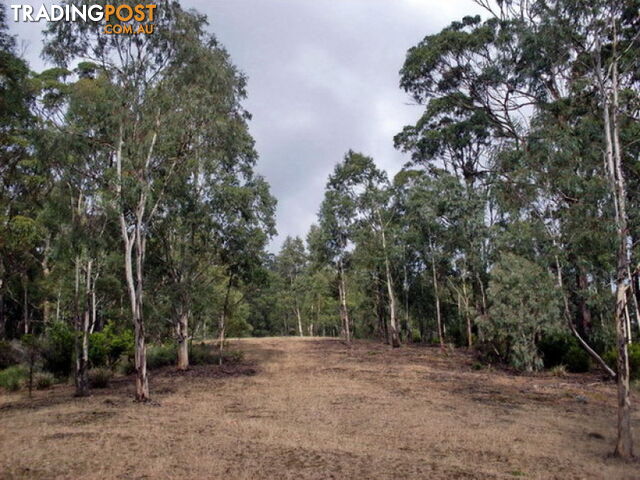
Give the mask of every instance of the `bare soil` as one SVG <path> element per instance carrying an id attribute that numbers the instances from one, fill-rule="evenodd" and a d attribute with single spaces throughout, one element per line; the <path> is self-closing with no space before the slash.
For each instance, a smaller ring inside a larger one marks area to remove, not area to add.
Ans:
<path id="1" fill-rule="evenodd" d="M 154 401 L 144 405 L 133 402 L 132 378 L 118 378 L 108 390 L 95 390 L 90 398 L 74 399 L 72 386 L 60 385 L 29 398 L 24 393 L 0 394 L 0 479 L 162 479 L 177 478 L 200 479 L 487 479 L 518 478 L 561 479 L 640 479 L 640 462 L 623 462 L 610 456 L 615 440 L 615 386 L 593 374 L 556 377 L 547 375 L 517 376 L 505 371 L 487 369 L 475 370 L 473 356 L 461 351 L 445 353 L 436 348 L 405 347 L 395 350 L 374 342 L 357 341 L 351 348 L 334 339 L 267 338 L 232 341 L 234 347 L 246 351 L 246 361 L 241 365 L 197 367 L 182 375 L 169 368 L 152 373 L 151 388 Z M 640 419 L 637 408 L 634 415 L 634 433 L 640 451 Z M 640 400 L 636 391 L 632 402 Z"/>

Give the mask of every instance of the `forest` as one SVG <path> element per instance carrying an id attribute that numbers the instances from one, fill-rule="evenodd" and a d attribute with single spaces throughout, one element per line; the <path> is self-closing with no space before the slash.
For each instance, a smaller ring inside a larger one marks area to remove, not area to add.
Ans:
<path id="1" fill-rule="evenodd" d="M 155 401 L 154 372 L 168 369 L 189 374 L 199 368 L 230 368 L 244 361 L 241 337 L 305 337 L 335 339 L 348 352 L 371 346 L 390 356 L 426 351 L 446 359 L 467 354 L 478 371 L 506 371 L 521 378 L 590 378 L 607 390 L 610 426 L 616 431 L 605 451 L 631 460 L 638 419 L 631 401 L 640 387 L 640 4 L 639 0 L 476 0 L 484 14 L 467 16 L 415 42 L 406 55 L 397 81 L 411 102 L 421 106 L 419 119 L 388 139 L 407 159 L 393 178 L 368 153 L 351 150 L 335 160 L 316 219 L 304 237 L 287 237 L 276 254 L 268 250 L 276 231 L 276 202 L 267 180 L 255 171 L 260 158 L 250 131 L 251 114 L 242 106 L 252 85 L 211 32 L 206 17 L 174 0 L 158 0 L 153 35 L 106 35 L 100 22 L 48 22 L 41 54 L 52 67 L 34 72 L 18 52 L 18 39 L 9 33 L 10 10 L 0 10 L 0 394 L 37 396 L 67 384 L 66 397 L 86 397 L 123 379 L 134 387 L 129 396 L 144 404 Z"/>

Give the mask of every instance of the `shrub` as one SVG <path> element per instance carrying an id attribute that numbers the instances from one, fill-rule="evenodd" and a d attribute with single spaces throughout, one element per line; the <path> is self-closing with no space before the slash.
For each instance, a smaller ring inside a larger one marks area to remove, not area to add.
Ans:
<path id="1" fill-rule="evenodd" d="M 568 371 L 575 373 L 580 373 L 589 371 L 590 365 L 590 358 L 586 351 L 577 345 L 572 345 L 563 357 L 563 364 L 565 364 Z"/>
<path id="2" fill-rule="evenodd" d="M 28 376 L 28 370 L 25 366 L 21 365 L 15 365 L 0 371 L 0 386 L 9 391 L 16 391 L 20 389 L 21 385 Z"/>
<path id="3" fill-rule="evenodd" d="M 107 366 L 113 371 L 123 356 L 129 356 L 133 354 L 134 346 L 134 339 L 133 332 L 128 329 L 118 331 L 114 323 L 110 322 L 104 327 L 102 331 L 91 334 L 89 341 L 89 358 L 90 364 L 94 367 L 98 367 Z"/>
<path id="4" fill-rule="evenodd" d="M 150 346 L 147 350 L 147 365 L 149 369 L 154 369 L 166 366 L 177 364 L 177 346 L 174 344 L 167 344 L 165 345 L 156 345 Z"/>
<path id="5" fill-rule="evenodd" d="M 21 359 L 21 353 L 17 345 L 11 342 L 5 341 L 0 341 L 0 370 L 19 364 Z"/>
<path id="6" fill-rule="evenodd" d="M 45 372 L 38 372 L 34 377 L 34 385 L 37 390 L 42 390 L 50 388 L 54 382 L 54 377 L 51 373 Z"/>
<path id="7" fill-rule="evenodd" d="M 640 343 L 634 343 L 628 346 L 630 376 L 631 380 L 640 379 Z M 606 352 L 603 356 L 604 361 L 614 370 L 617 370 L 617 357 L 618 359 L 617 349 L 613 348 Z"/>
<path id="8" fill-rule="evenodd" d="M 43 344 L 42 351 L 43 368 L 57 377 L 62 378 L 69 376 L 73 369 L 74 343 L 75 333 L 71 326 L 64 322 L 55 322 L 46 329 L 46 339 Z"/>
<path id="9" fill-rule="evenodd" d="M 569 332 L 554 332 L 544 336 L 539 343 L 539 348 L 544 364 L 544 368 L 553 368 L 553 367 L 564 364 L 564 357 L 572 346 L 577 345 L 575 338 Z"/>
<path id="10" fill-rule="evenodd" d="M 557 365 L 555 366 L 550 369 L 551 376 L 552 375 L 556 377 L 565 377 L 567 374 L 567 370 L 565 366 L 563 365 Z"/>
<path id="11" fill-rule="evenodd" d="M 421 333 L 419 329 L 412 329 L 411 334 L 412 343 L 419 343 L 423 340 L 422 339 Z"/>
<path id="12" fill-rule="evenodd" d="M 91 388 L 107 388 L 112 377 L 112 371 L 106 368 L 95 368 L 89 370 L 88 374 L 89 384 Z"/>
<path id="13" fill-rule="evenodd" d="M 543 363 L 538 350 L 537 340 L 542 336 L 557 329 L 561 318 L 560 301 L 553 277 L 540 266 L 520 256 L 504 253 L 491 272 L 488 294 L 491 305 L 487 318 L 482 323 L 482 330 L 486 339 L 501 357 L 517 369 L 529 371 L 541 368 Z"/>

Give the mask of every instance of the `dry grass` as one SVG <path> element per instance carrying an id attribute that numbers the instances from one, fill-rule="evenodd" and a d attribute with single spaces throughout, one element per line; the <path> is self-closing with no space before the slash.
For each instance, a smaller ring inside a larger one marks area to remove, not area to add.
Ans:
<path id="1" fill-rule="evenodd" d="M 472 369 L 473 359 L 461 352 L 445 354 L 436 349 L 405 347 L 397 351 L 373 342 L 357 342 L 351 349 L 336 340 L 273 338 L 236 341 L 235 346 L 245 350 L 250 364 L 221 371 L 215 366 L 199 367 L 182 376 L 169 369 L 154 374 L 151 384 L 154 402 L 144 405 L 133 403 L 131 379 L 118 379 L 111 389 L 96 392 L 89 399 L 73 399 L 71 386 L 59 386 L 28 399 L 22 394 L 0 395 L 0 478 L 137 479 L 189 478 L 194 479 L 316 479 L 455 478 L 640 479 L 640 463 L 624 463 L 609 456 L 615 437 L 614 387 L 588 375 L 518 377 L 504 372 Z M 634 417 L 637 440 L 639 417 Z"/>

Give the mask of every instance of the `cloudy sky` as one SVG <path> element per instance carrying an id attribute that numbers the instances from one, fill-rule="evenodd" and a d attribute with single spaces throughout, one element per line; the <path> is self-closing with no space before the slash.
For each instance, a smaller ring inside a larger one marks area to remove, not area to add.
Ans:
<path id="1" fill-rule="evenodd" d="M 399 88 L 399 72 L 407 50 L 427 35 L 438 31 L 452 21 L 481 11 L 471 0 L 184 0 L 182 4 L 208 15 L 211 29 L 229 52 L 234 62 L 249 78 L 247 108 L 252 114 L 251 130 L 260 156 L 258 171 L 267 178 L 278 201 L 277 222 L 279 234 L 269 248 L 276 252 L 286 235 L 304 235 L 315 219 L 327 177 L 349 148 L 371 156 L 392 176 L 407 159 L 394 149 L 392 138 L 404 125 L 414 122 L 421 112 Z M 11 31 L 18 35 L 22 52 L 34 69 L 44 68 L 39 56 L 41 45 L 40 24 L 10 23 Z M 10 3 L 29 3 L 35 6 L 52 2 L 24 1 Z"/>

